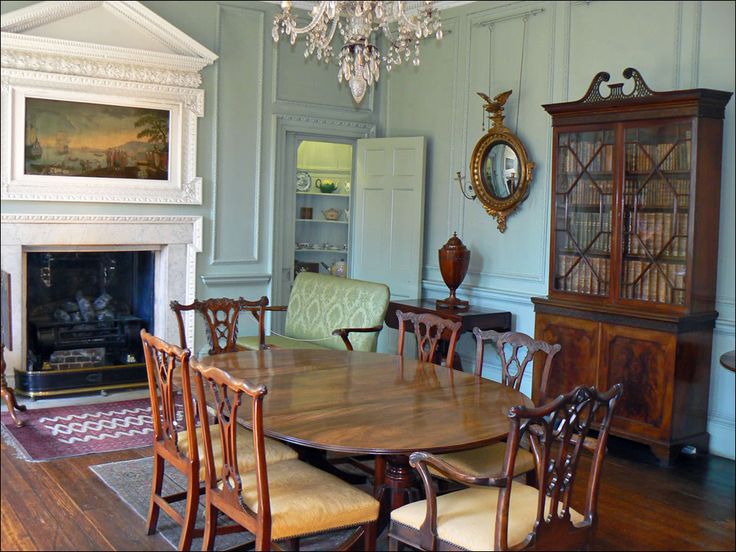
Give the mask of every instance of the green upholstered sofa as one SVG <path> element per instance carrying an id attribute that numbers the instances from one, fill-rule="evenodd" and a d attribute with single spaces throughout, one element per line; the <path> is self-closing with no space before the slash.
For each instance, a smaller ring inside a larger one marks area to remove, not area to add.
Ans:
<path id="1" fill-rule="evenodd" d="M 389 288 L 383 284 L 307 272 L 302 272 L 296 277 L 287 307 L 266 307 L 270 311 L 286 311 L 284 336 L 272 335 L 266 337 L 266 345 L 281 348 L 302 349 L 306 348 L 346 350 L 375 351 L 379 331 L 383 324 L 389 301 Z M 248 349 L 259 349 L 259 336 L 238 337 L 237 344 Z"/>

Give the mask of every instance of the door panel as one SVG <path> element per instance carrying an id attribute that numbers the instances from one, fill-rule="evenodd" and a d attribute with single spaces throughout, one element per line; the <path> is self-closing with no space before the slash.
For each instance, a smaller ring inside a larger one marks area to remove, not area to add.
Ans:
<path id="1" fill-rule="evenodd" d="M 354 190 L 354 224 L 352 265 L 351 274 L 353 278 L 384 283 L 389 286 L 392 298 L 409 299 L 421 297 L 425 164 L 425 141 L 423 137 L 363 139 L 357 141 L 356 158 L 356 176 Z M 395 350 L 395 335 L 391 335 L 385 327 L 379 340 L 378 351 Z"/>
<path id="2" fill-rule="evenodd" d="M 587 320 L 553 315 L 537 314 L 535 325 L 535 338 L 552 344 L 559 343 L 562 348 L 554 358 L 551 366 L 546 395 L 547 400 L 568 392 L 578 385 L 598 385 L 599 323 Z M 533 378 L 533 401 L 539 403 L 543 363 L 535 360 Z"/>
<path id="3" fill-rule="evenodd" d="M 675 364 L 676 339 L 674 334 L 619 325 L 602 324 L 602 366 L 606 367 L 606 373 L 601 374 L 602 388 L 608 389 L 614 384 L 620 382 L 624 384 L 624 393 L 620 402 L 617 406 L 614 427 L 626 431 L 633 431 L 656 438 L 664 438 L 668 435 L 671 422 L 671 414 L 666 405 L 672 405 L 673 377 L 672 368 Z"/>

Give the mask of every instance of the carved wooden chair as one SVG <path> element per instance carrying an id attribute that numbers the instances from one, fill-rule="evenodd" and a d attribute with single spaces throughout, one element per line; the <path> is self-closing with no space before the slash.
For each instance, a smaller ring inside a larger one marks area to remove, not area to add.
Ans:
<path id="1" fill-rule="evenodd" d="M 201 427 L 196 427 L 193 397 L 190 382 L 190 351 L 179 348 L 141 330 L 142 339 L 147 370 L 153 422 L 153 477 L 147 524 L 147 535 L 156 531 L 159 514 L 161 509 L 182 527 L 178 548 L 182 550 L 189 550 L 193 537 L 203 535 L 203 529 L 195 529 L 195 522 L 201 489 L 200 484 L 204 477 L 203 451 L 199 450 L 197 433 L 202 433 Z M 166 496 L 161 494 L 166 462 L 185 476 L 187 481 L 187 491 Z M 268 439 L 267 452 L 274 462 L 296 458 L 296 452 L 281 443 Z M 249 446 L 250 432 L 242 428 L 242 439 L 246 448 L 241 452 L 240 459 L 244 469 L 251 469 L 255 462 L 254 450 Z M 170 504 L 186 499 L 184 516 L 177 512 Z M 222 454 L 217 453 L 217 462 L 222 464 Z M 180 380 L 175 387 L 174 379 Z"/>
<path id="2" fill-rule="evenodd" d="M 258 323 L 260 348 L 265 349 L 264 313 L 269 301 L 267 297 L 263 296 L 259 300 L 253 301 L 247 300 L 241 297 L 237 299 L 225 298 L 215 298 L 203 300 L 196 300 L 191 304 L 183 305 L 174 300 L 169 304 L 176 316 L 178 324 L 181 348 L 187 348 L 183 312 L 192 310 L 200 313 L 206 322 L 207 330 L 207 336 L 210 347 L 209 354 L 217 354 L 227 352 L 232 352 L 245 349 L 235 344 L 238 337 L 238 323 L 240 314 L 245 311 L 250 312 Z"/>
<path id="3" fill-rule="evenodd" d="M 476 359 L 475 376 L 482 377 L 485 345 L 489 342 L 494 343 L 501 362 L 502 371 L 501 378 L 502 383 L 518 391 L 526 369 L 537 353 L 543 353 L 545 357 L 543 368 L 540 405 L 545 403 L 545 392 L 551 364 L 554 357 L 562 348 L 559 344 L 552 345 L 540 340 L 535 340 L 522 332 L 511 332 L 499 333 L 492 330 L 484 331 L 474 327 L 473 332 L 476 338 Z M 505 443 L 497 443 L 483 447 L 439 455 L 444 460 L 464 473 L 477 475 L 500 472 L 506 449 Z M 525 447 L 519 449 L 515 465 L 516 474 L 529 473 L 527 483 L 533 483 L 535 464 L 533 454 Z"/>
<path id="4" fill-rule="evenodd" d="M 590 547 L 597 522 L 597 504 L 601 472 L 614 408 L 622 394 L 623 386 L 617 383 L 607 393 L 600 393 L 593 387 L 580 386 L 541 407 L 531 408 L 516 406 L 509 411 L 510 429 L 503 466 L 499 473 L 476 476 L 463 473 L 434 455 L 424 452 L 414 452 L 409 461 L 418 471 L 424 485 L 427 498 L 392 511 L 389 532 L 389 550 L 397 550 L 400 542 L 422 550 L 498 550 L 535 548 L 544 550 L 585 549 Z M 577 477 L 581 452 L 589 441 L 585 439 L 591 424 L 601 420 L 587 484 L 584 507 L 579 513 L 572 508 L 571 501 Z M 513 480 L 514 469 L 521 438 L 527 434 L 538 466 L 539 489 Z M 430 474 L 430 467 L 452 480 L 471 487 L 437 497 L 435 482 Z"/>
<path id="5" fill-rule="evenodd" d="M 407 313 L 397 310 L 396 314 L 399 322 L 398 345 L 398 354 L 403 356 L 406 328 L 406 324 L 411 322 L 417 343 L 417 354 L 419 359 L 423 361 L 435 362 L 440 356 L 441 352 L 438 347 L 443 340 L 447 345 L 447 351 L 441 356 L 445 356 L 445 365 L 449 368 L 453 368 L 455 350 L 462 326 L 461 322 L 454 322 L 436 315 L 427 313 L 418 314 L 414 313 Z"/>
<path id="6" fill-rule="evenodd" d="M 220 533 L 217 523 L 218 514 L 223 513 L 237 524 L 256 535 L 255 550 L 282 549 L 273 541 L 285 541 L 289 548 L 298 546 L 298 537 L 349 527 L 355 527 L 340 548 L 349 549 L 363 536 L 365 550 L 375 550 L 375 525 L 380 504 L 374 498 L 335 477 L 296 459 L 272 463 L 265 450 L 263 402 L 268 389 L 262 385 L 253 385 L 213 366 L 204 365 L 194 360 L 192 364 L 200 412 L 206 412 L 206 391 L 214 400 L 216 425 L 203 424 L 203 440 L 206 470 L 206 516 L 203 550 L 213 550 L 215 535 Z M 244 398 L 249 404 L 249 411 L 240 414 L 252 423 L 251 446 L 255 453 L 255 465 L 249 470 L 242 469 L 240 459 L 241 435 L 238 429 L 238 410 Z M 225 461 L 218 466 L 214 459 L 216 437 L 212 434 L 217 433 Z"/>

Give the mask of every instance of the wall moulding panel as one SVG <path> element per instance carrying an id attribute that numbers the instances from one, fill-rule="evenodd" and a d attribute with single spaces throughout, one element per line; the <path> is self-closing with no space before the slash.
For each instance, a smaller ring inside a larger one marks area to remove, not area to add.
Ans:
<path id="1" fill-rule="evenodd" d="M 202 204 L 202 179 L 196 175 L 197 120 L 204 115 L 204 91 L 198 88 L 202 81 L 199 72 L 218 57 L 138 2 L 44 2 L 2 15 L 2 107 L 2 167 L 0 188 L 2 200 Z M 124 128 L 118 124 L 123 112 L 129 113 L 130 126 Z M 141 123 L 149 113 L 156 113 L 156 123 Z M 86 116 L 87 124 L 78 125 Z"/>
<path id="2" fill-rule="evenodd" d="M 223 57 L 215 68 L 217 88 L 214 101 L 217 124 L 212 149 L 215 167 L 212 236 L 210 265 L 237 265 L 258 263 L 262 260 L 260 250 L 262 235 L 263 214 L 261 209 L 263 181 L 262 172 L 263 116 L 264 48 L 272 46 L 264 41 L 264 26 L 268 20 L 263 11 L 228 5 L 217 5 L 216 42 L 218 51 L 240 51 L 240 55 Z M 233 241 L 233 235 L 243 236 Z"/>

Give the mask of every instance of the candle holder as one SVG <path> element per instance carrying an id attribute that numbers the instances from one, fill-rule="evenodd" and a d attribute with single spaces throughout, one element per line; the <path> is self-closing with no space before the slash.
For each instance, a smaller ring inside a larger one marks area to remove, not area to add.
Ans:
<path id="1" fill-rule="evenodd" d="M 438 308 L 461 310 L 467 310 L 469 307 L 469 302 L 456 298 L 456 291 L 460 286 L 465 277 L 469 266 L 470 256 L 470 252 L 458 237 L 455 232 L 453 235 L 442 248 L 438 250 L 439 258 L 439 267 L 444 281 L 450 291 L 450 295 L 444 299 L 435 301 Z"/>

